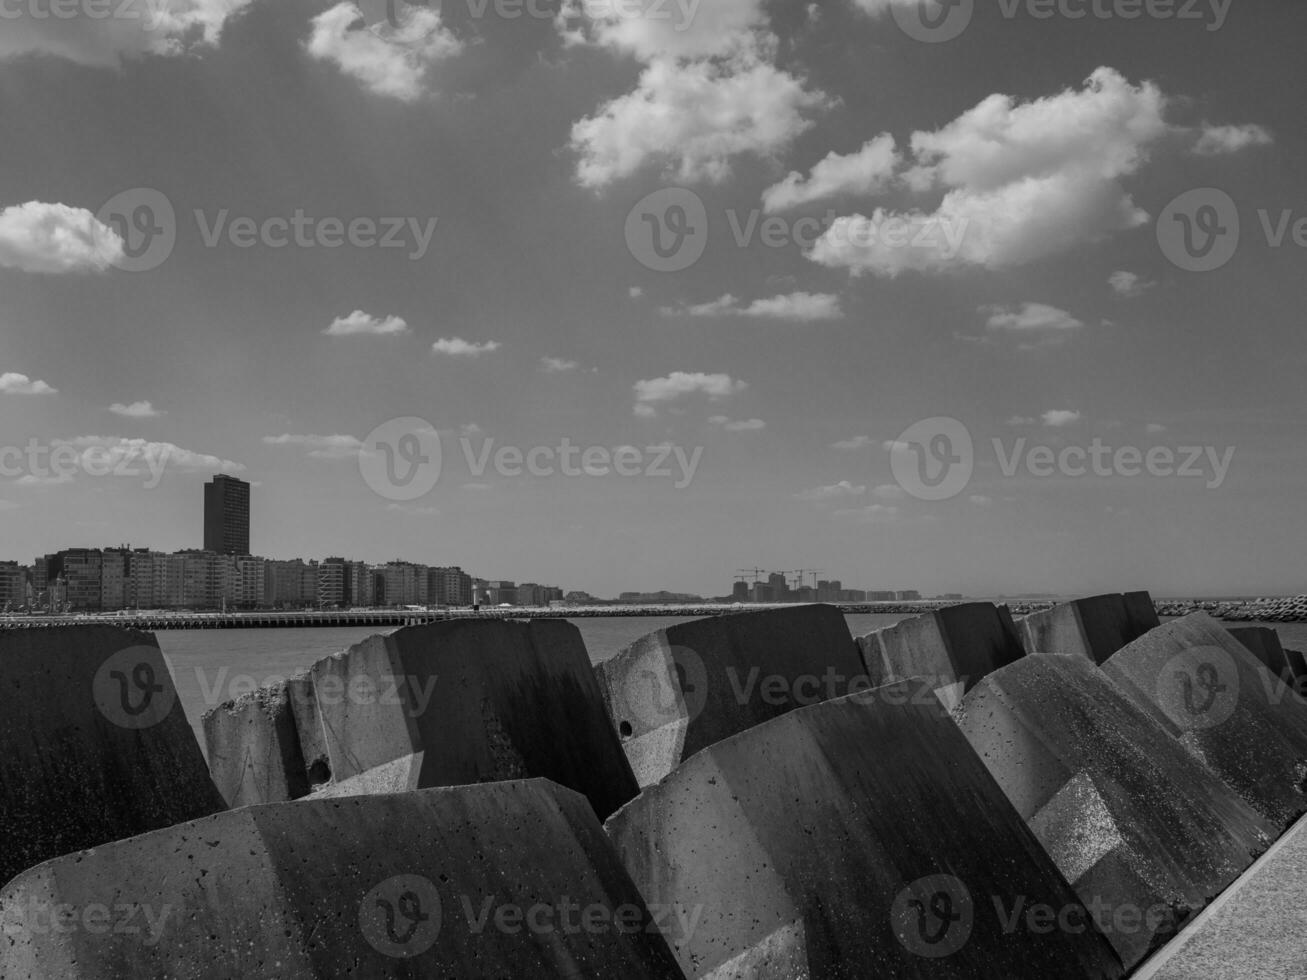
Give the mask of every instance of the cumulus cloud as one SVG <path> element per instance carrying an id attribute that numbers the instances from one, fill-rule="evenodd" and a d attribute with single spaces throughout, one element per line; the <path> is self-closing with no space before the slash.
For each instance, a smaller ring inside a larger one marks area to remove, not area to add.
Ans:
<path id="1" fill-rule="evenodd" d="M 635 415 L 642 417 L 654 417 L 659 406 L 696 394 L 706 395 L 710 400 L 718 401 L 745 390 L 748 386 L 746 382 L 733 379 L 730 375 L 722 373 L 710 374 L 699 372 L 694 373 L 677 371 L 663 377 L 639 381 L 634 385 L 635 401 Z"/>
<path id="2" fill-rule="evenodd" d="M 842 194 L 870 195 L 884 189 L 893 177 L 900 160 L 894 136 L 883 134 L 866 143 L 859 151 L 845 155 L 832 153 L 814 166 L 806 178 L 798 171 L 791 172 L 784 180 L 766 189 L 763 194 L 763 205 L 766 212 L 775 213 Z"/>
<path id="3" fill-rule="evenodd" d="M 305 49 L 311 57 L 334 65 L 341 71 L 357 80 L 373 93 L 407 102 L 415 101 L 423 94 L 428 73 L 432 66 L 462 50 L 462 42 L 444 27 L 438 10 L 403 4 L 397 10 L 397 27 L 385 21 L 368 27 L 361 9 L 356 3 L 344 1 L 313 18 L 311 35 L 305 42 Z"/>
<path id="4" fill-rule="evenodd" d="M 767 426 L 764 420 L 755 418 L 746 420 L 733 420 L 726 416 L 714 416 L 709 419 L 710 424 L 719 426 L 729 432 L 755 432 L 764 430 Z"/>
<path id="5" fill-rule="evenodd" d="M 139 419 L 160 417 L 165 413 L 155 408 L 150 401 L 138 401 L 129 404 L 119 403 L 112 404 L 108 409 L 114 414 L 128 418 Z"/>
<path id="6" fill-rule="evenodd" d="M 1048 427 L 1065 427 L 1081 421 L 1082 415 L 1079 411 L 1069 410 L 1047 410 L 1041 417 L 1044 425 Z"/>
<path id="7" fill-rule="evenodd" d="M 1132 84 L 1112 68 L 1097 69 L 1082 87 L 1022 103 L 1009 95 L 993 94 L 938 131 L 914 133 L 910 141 L 912 161 L 899 178 L 916 193 L 944 192 L 935 210 L 876 208 L 870 217 L 856 214 L 837 219 L 807 254 L 817 263 L 890 278 L 906 271 L 937 272 L 969 267 L 996 269 L 1017 266 L 1145 224 L 1149 217 L 1122 187 L 1120 179 L 1135 174 L 1147 161 L 1150 148 L 1172 130 L 1164 119 L 1169 100 L 1153 82 Z"/>
<path id="8" fill-rule="evenodd" d="M 726 55 L 752 43 L 754 32 L 766 26 L 767 19 L 762 0 L 694 0 L 690 2 L 668 2 L 664 0 L 603 0 L 563 0 L 555 24 L 566 43 L 608 47 L 645 61 L 661 57 L 702 58 Z"/>
<path id="9" fill-rule="evenodd" d="M 356 437 L 338 434 L 325 436 L 292 434 L 287 433 L 277 436 L 264 436 L 262 442 L 267 445 L 300 447 L 306 450 L 310 458 L 335 460 L 355 458 L 364 448 L 363 443 Z"/>
<path id="10" fill-rule="evenodd" d="M 123 59 L 151 55 L 174 56 L 217 44 L 227 21 L 248 7 L 253 0 L 140 0 L 126 6 L 116 1 L 110 7 L 139 15 L 96 19 L 88 17 L 38 19 L 29 17 L 7 19 L 0 34 L 0 60 L 13 56 L 33 54 L 58 57 L 92 67 L 117 67 Z"/>
<path id="11" fill-rule="evenodd" d="M 0 213 L 0 266 L 35 273 L 60 273 L 104 271 L 122 257 L 124 244 L 120 236 L 88 210 L 55 203 L 30 202 L 6 207 Z"/>
<path id="12" fill-rule="evenodd" d="M 727 293 L 715 301 L 684 307 L 664 307 L 661 312 L 667 316 L 684 315 L 696 317 L 714 317 L 731 316 L 764 319 L 779 319 L 809 322 L 840 319 L 844 316 L 838 295 L 797 292 L 791 294 L 756 300 L 746 306 L 741 304 L 737 297 Z"/>
<path id="13" fill-rule="evenodd" d="M 1274 144 L 1274 139 L 1269 130 L 1257 124 L 1215 126 L 1205 123 L 1192 150 L 1194 154 L 1201 156 L 1216 156 L 1236 153 L 1248 148 Z"/>
<path id="14" fill-rule="evenodd" d="M 875 445 L 875 441 L 869 436 L 865 435 L 858 435 L 848 439 L 841 440 L 831 444 L 832 448 L 842 451 L 855 451 L 867 448 Z"/>
<path id="15" fill-rule="evenodd" d="M 987 306 L 981 308 L 981 313 L 987 316 L 987 329 L 998 331 L 1029 332 L 1074 330 L 1083 327 L 1084 323 L 1064 310 L 1042 303 L 1028 302 L 1018 306 Z"/>
<path id="16" fill-rule="evenodd" d="M 797 499 L 815 502 L 820 502 L 845 498 L 864 496 L 867 492 L 867 487 L 863 485 L 854 485 L 850 481 L 844 480 L 832 485 L 820 486 L 802 491 L 795 495 Z"/>
<path id="17" fill-rule="evenodd" d="M 1143 280 L 1139 275 L 1125 270 L 1119 270 L 1112 273 L 1108 280 L 1111 288 L 1119 296 L 1125 298 L 1134 298 L 1139 296 L 1156 285 L 1156 282 Z"/>
<path id="18" fill-rule="evenodd" d="M 459 338 L 443 338 L 435 342 L 432 347 L 432 352 L 438 355 L 456 357 L 476 357 L 499 350 L 503 345 L 495 341 L 489 341 L 482 343 L 469 342 Z"/>
<path id="19" fill-rule="evenodd" d="M 368 314 L 361 310 L 357 310 L 347 316 L 336 318 L 323 333 L 329 336 L 358 336 L 363 335 L 390 336 L 410 333 L 409 326 L 405 320 L 397 316 L 376 317 Z"/>
<path id="20" fill-rule="evenodd" d="M 563 373 L 572 371 L 578 368 L 580 364 L 576 361 L 557 357 L 546 356 L 541 358 L 540 366 L 543 371 L 547 373 Z"/>
<path id="21" fill-rule="evenodd" d="M 56 394 L 57 390 L 42 380 L 33 380 L 24 374 L 13 372 L 0 373 L 0 394 L 9 395 L 43 395 Z"/>
<path id="22" fill-rule="evenodd" d="M 163 460 L 168 468 L 191 472 L 219 472 L 231 475 L 247 470 L 243 464 L 215 456 L 186 449 L 169 442 L 153 441 L 137 438 L 86 435 L 64 440 L 52 440 L 52 447 L 67 445 L 76 449 L 87 470 L 93 472 L 110 464 L 139 465 L 146 460 Z"/>

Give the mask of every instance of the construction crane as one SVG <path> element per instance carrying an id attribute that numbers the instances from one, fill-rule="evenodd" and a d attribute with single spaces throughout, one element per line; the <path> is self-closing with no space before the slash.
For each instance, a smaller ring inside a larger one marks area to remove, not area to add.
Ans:
<path id="1" fill-rule="evenodd" d="M 736 578 L 741 581 L 746 581 L 752 575 L 752 581 L 756 584 L 764 574 L 767 574 L 767 569 L 754 568 L 752 569 L 737 569 Z"/>
<path id="2" fill-rule="evenodd" d="M 818 576 L 824 574 L 824 570 L 800 569 L 796 569 L 785 574 L 794 574 L 796 583 L 795 588 L 796 591 L 804 587 L 804 580 L 805 576 L 811 575 L 813 580 L 813 589 L 817 587 Z"/>

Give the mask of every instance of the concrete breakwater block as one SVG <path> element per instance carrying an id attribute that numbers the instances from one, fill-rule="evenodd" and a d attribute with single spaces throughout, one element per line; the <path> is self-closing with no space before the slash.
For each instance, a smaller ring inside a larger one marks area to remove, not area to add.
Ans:
<path id="1" fill-rule="evenodd" d="M 307 795 L 310 786 L 287 684 L 266 687 L 205 713 L 202 719 L 212 778 L 228 805 L 234 807 L 270 802 L 285 802 Z"/>
<path id="2" fill-rule="evenodd" d="M 666 911 L 664 931 L 688 977 L 899 978 L 1119 978 L 1124 969 L 1055 865 L 1012 807 L 927 684 L 904 682 L 791 712 L 703 750 L 610 818 L 604 827 L 649 905 Z"/>
<path id="3" fill-rule="evenodd" d="M 1139 706 L 1281 830 L 1307 810 L 1307 706 L 1240 643 L 1209 616 L 1200 612 L 1166 623 L 1125 647 L 1103 664 L 1103 670 Z"/>
<path id="4" fill-rule="evenodd" d="M 0 885 L 24 870 L 50 858 L 221 811 L 226 807 L 210 778 L 193 731 L 180 704 L 169 670 L 154 635 L 102 626 L 0 631 Z"/>
<path id="5" fill-rule="evenodd" d="M 1009 610 L 989 603 L 966 603 L 910 619 L 859 638 L 858 643 L 873 683 L 881 684 L 914 677 L 927 679 L 945 704 L 951 708 L 986 674 L 1026 655 Z"/>
<path id="6" fill-rule="evenodd" d="M 640 786 L 648 786 L 667 775 L 689 756 L 714 743 L 801 706 L 813 704 L 869 687 L 861 659 L 843 614 L 833 605 L 808 605 L 715 617 L 677 625 L 645 636 L 595 669 L 612 719 Z"/>
<path id="7" fill-rule="evenodd" d="M 1300 651 L 1286 649 L 1282 646 L 1278 632 L 1271 627 L 1243 627 L 1227 629 L 1229 633 L 1247 648 L 1269 670 L 1295 691 L 1302 691 L 1300 684 L 1307 682 L 1307 666 Z"/>
<path id="8" fill-rule="evenodd" d="M 1125 594 L 1109 594 L 1075 600 L 1025 617 L 1019 623 L 1026 651 L 1032 653 L 1058 653 L 1082 655 L 1098 666 L 1127 644 L 1160 625 L 1152 600 L 1147 592 Z"/>
<path id="9" fill-rule="evenodd" d="M 676 980 L 681 974 L 649 911 L 621 866 L 585 798 L 543 779 L 405 793 L 242 808 L 46 863 L 19 877 L 0 897 L 0 975 L 9 980 L 196 980 L 415 977 L 620 977 Z"/>
<path id="10" fill-rule="evenodd" d="M 1270 844 L 1279 831 L 1173 739 L 1081 654 L 1034 654 L 989 675 L 968 694 L 955 713 L 959 726 L 1013 805 L 1050 854 L 1128 968 L 1132 968 L 1240 875 Z"/>

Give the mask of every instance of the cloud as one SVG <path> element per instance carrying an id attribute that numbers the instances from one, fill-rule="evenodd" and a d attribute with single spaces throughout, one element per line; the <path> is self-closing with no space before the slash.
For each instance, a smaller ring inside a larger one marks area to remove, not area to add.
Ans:
<path id="1" fill-rule="evenodd" d="M 361 9 L 356 3 L 344 1 L 313 18 L 311 35 L 305 42 L 305 49 L 311 57 L 334 65 L 341 71 L 357 80 L 372 93 L 407 102 L 415 101 L 424 93 L 427 74 L 433 65 L 460 52 L 464 46 L 442 23 L 439 11 L 407 4 L 397 6 L 398 27 L 384 22 L 368 27 Z"/>
<path id="2" fill-rule="evenodd" d="M 466 341 L 460 338 L 443 338 L 435 342 L 432 347 L 432 352 L 439 355 L 455 357 L 478 357 L 486 353 L 490 353 L 501 349 L 502 344 L 494 341 L 488 341 L 480 344 Z"/>
<path id="3" fill-rule="evenodd" d="M 733 420 L 725 416 L 714 416 L 709 419 L 710 424 L 717 425 L 729 432 L 755 432 L 764 430 L 767 426 L 764 420 L 755 418 L 746 420 Z"/>
<path id="4" fill-rule="evenodd" d="M 152 441 L 138 438 L 110 437 L 88 435 L 65 440 L 52 440 L 52 447 L 67 445 L 77 449 L 86 469 L 92 472 L 120 464 L 142 466 L 145 460 L 164 460 L 166 467 L 191 472 L 220 472 L 232 475 L 246 471 L 246 466 L 236 462 L 182 448 L 170 442 Z"/>
<path id="5" fill-rule="evenodd" d="M 841 440 L 831 444 L 831 448 L 843 451 L 854 451 L 864 449 L 875 445 L 874 441 L 870 436 L 864 435 L 858 435 L 849 439 Z"/>
<path id="6" fill-rule="evenodd" d="M 649 418 L 654 417 L 658 405 L 665 404 L 696 394 L 702 394 L 715 401 L 720 400 L 745 390 L 748 386 L 746 382 L 733 379 L 730 375 L 722 373 L 714 374 L 681 372 L 677 371 L 664 377 L 638 381 L 634 386 L 636 403 L 634 412 L 637 416 Z"/>
<path id="7" fill-rule="evenodd" d="M 141 0 L 127 6 L 116 0 L 105 8 L 139 13 L 138 17 L 9 18 L 0 34 L 0 60 L 10 57 L 33 54 L 57 57 L 92 67 L 111 68 L 119 66 L 123 58 L 136 58 L 148 55 L 175 56 L 218 44 L 225 23 L 249 6 L 252 0 Z"/>
<path id="8" fill-rule="evenodd" d="M 56 394 L 58 390 L 41 380 L 33 380 L 24 374 L 13 372 L 0 373 L 0 394 L 9 395 L 45 395 Z"/>
<path id="9" fill-rule="evenodd" d="M 993 503 L 993 499 L 990 497 L 982 495 L 972 495 L 967 498 L 973 504 L 980 507 L 990 507 Z"/>
<path id="10" fill-rule="evenodd" d="M 547 373 L 563 373 L 573 371 L 579 367 L 579 363 L 575 361 L 562 358 L 545 356 L 541 358 L 540 364 L 543 371 Z"/>
<path id="11" fill-rule="evenodd" d="M 905 496 L 905 492 L 902 487 L 897 484 L 884 484 L 875 487 L 872 491 L 873 495 L 881 499 L 901 499 Z"/>
<path id="12" fill-rule="evenodd" d="M 266 436 L 261 440 L 265 445 L 302 447 L 308 450 L 307 455 L 311 458 L 335 460 L 356 458 L 364 448 L 363 443 L 354 436 L 337 434 L 328 436 L 310 435 L 302 435 L 286 433 L 278 436 Z"/>
<path id="13" fill-rule="evenodd" d="M 939 130 L 915 132 L 910 139 L 912 162 L 900 177 L 913 192 L 944 191 L 935 210 L 875 208 L 870 218 L 859 213 L 837 219 L 807 253 L 812 262 L 891 278 L 907 271 L 934 273 L 969 267 L 999 269 L 1022 265 L 1145 224 L 1149 217 L 1120 185 L 1120 179 L 1134 174 L 1146 163 L 1151 146 L 1172 131 L 1164 119 L 1169 100 L 1151 81 L 1133 85 L 1112 68 L 1098 68 L 1082 87 L 1020 104 L 1011 95 L 993 94 Z"/>
<path id="14" fill-rule="evenodd" d="M 1119 270 L 1112 273 L 1108 281 L 1111 288 L 1119 296 L 1125 298 L 1136 298 L 1155 286 L 1157 282 L 1151 281 L 1146 281 L 1136 274 L 1128 271 Z"/>
<path id="15" fill-rule="evenodd" d="M 890 182 L 900 161 L 894 137 L 889 134 L 882 134 L 867 142 L 858 152 L 845 155 L 831 153 L 812 168 L 807 179 L 798 171 L 792 172 L 782 181 L 766 189 L 763 194 L 763 208 L 768 213 L 775 213 L 841 194 L 872 194 L 881 190 Z"/>
<path id="16" fill-rule="evenodd" d="M 867 492 L 867 486 L 855 485 L 846 480 L 835 484 L 826 486 L 820 486 L 794 494 L 797 499 L 814 502 L 821 502 L 852 497 L 864 496 Z"/>
<path id="17" fill-rule="evenodd" d="M 1048 427 L 1065 427 L 1077 423 L 1082 419 L 1082 415 L 1079 411 L 1069 410 L 1047 410 L 1041 417 L 1043 424 Z"/>
<path id="18" fill-rule="evenodd" d="M 741 306 L 738 299 L 731 294 L 727 294 L 714 301 L 687 307 L 663 307 L 662 313 L 669 316 L 684 315 L 699 317 L 737 316 L 750 318 L 795 320 L 805 322 L 814 322 L 840 319 L 844 316 L 838 295 L 797 292 L 791 294 L 756 300 L 748 306 Z"/>
<path id="19" fill-rule="evenodd" d="M 633 286 L 628 291 L 629 298 L 638 299 L 643 297 L 644 291 L 641 287 Z"/>
<path id="20" fill-rule="evenodd" d="M 852 509 L 844 509 L 835 511 L 834 516 L 838 518 L 851 518 L 857 523 L 871 524 L 880 523 L 889 523 L 897 520 L 900 511 L 896 506 L 880 504 L 872 504 L 865 507 Z"/>
<path id="21" fill-rule="evenodd" d="M 406 334 L 410 332 L 407 322 L 402 318 L 393 315 L 380 318 L 368 314 L 361 310 L 357 310 L 347 316 L 336 318 L 329 327 L 324 330 L 324 334 L 337 337 L 366 335 L 381 336 L 389 336 Z"/>
<path id="22" fill-rule="evenodd" d="M 1257 124 L 1215 126 L 1205 123 L 1200 135 L 1192 150 L 1195 155 L 1204 156 L 1214 156 L 1232 154 L 1251 147 L 1272 145 L 1275 139 L 1269 130 Z"/>
<path id="23" fill-rule="evenodd" d="M 1036 424 L 1038 420 L 1032 417 L 1012 416 L 1004 423 L 1008 426 L 1014 427 L 1031 426 Z"/>
<path id="24" fill-rule="evenodd" d="M 0 214 L 0 266 L 35 273 L 59 273 L 104 271 L 123 256 L 124 243 L 116 232 L 98 220 L 90 211 L 61 204 L 30 201 L 23 204 L 6 207 Z"/>
<path id="25" fill-rule="evenodd" d="M 1167 430 L 1167 426 L 1157 423 L 1150 423 L 1145 427 L 1148 434 L 1159 434 Z"/>
<path id="26" fill-rule="evenodd" d="M 647 62 L 662 57 L 697 59 L 727 55 L 753 43 L 755 33 L 766 26 L 767 19 L 762 0 L 701 0 L 691 6 L 659 0 L 643 0 L 597 3 L 592 0 L 564 0 L 554 23 L 567 44 L 607 47 Z"/>
<path id="27" fill-rule="evenodd" d="M 980 312 L 988 317 L 987 329 L 998 331 L 1006 330 L 1017 332 L 1057 331 L 1075 330 L 1083 327 L 1084 323 L 1065 311 L 1042 303 L 1026 302 L 1020 306 L 993 306 L 981 307 Z"/>
<path id="28" fill-rule="evenodd" d="M 166 413 L 154 408 L 150 401 L 138 401 L 130 404 L 114 403 L 108 409 L 113 413 L 128 418 L 139 419 L 159 417 Z"/>

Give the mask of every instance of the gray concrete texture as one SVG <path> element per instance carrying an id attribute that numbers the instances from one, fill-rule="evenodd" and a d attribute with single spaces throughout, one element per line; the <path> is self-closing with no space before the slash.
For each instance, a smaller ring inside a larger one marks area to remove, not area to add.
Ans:
<path id="1" fill-rule="evenodd" d="M 1160 625 L 1151 596 L 1146 592 L 1124 594 L 1109 594 L 1075 600 L 1025 617 L 1018 622 L 1026 650 L 1031 653 L 1052 653 L 1075 654 L 1085 657 L 1098 666 L 1124 646 Z"/>

